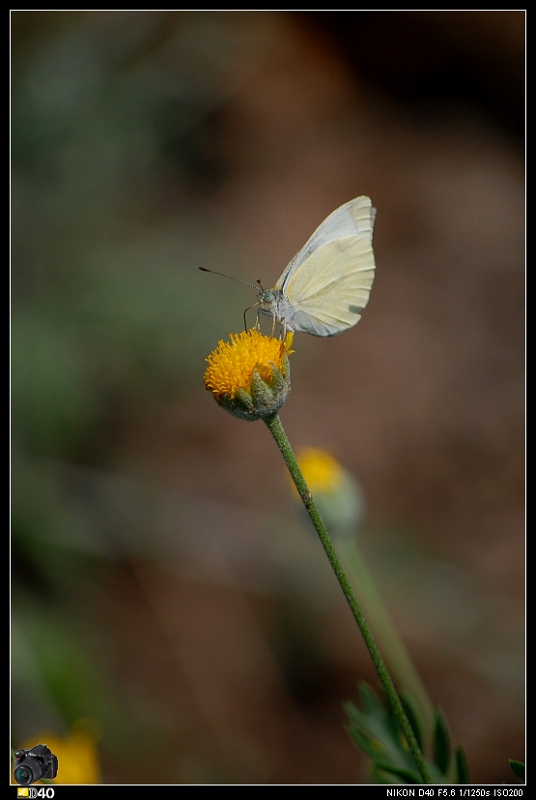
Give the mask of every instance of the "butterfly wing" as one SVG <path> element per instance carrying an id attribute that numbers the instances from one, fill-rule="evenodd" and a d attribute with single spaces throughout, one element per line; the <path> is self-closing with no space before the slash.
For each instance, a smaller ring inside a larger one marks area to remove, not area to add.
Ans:
<path id="1" fill-rule="evenodd" d="M 368 301 L 375 273 L 375 264 L 372 246 L 372 240 L 375 211 L 368 197 L 360 196 L 338 208 L 320 225 L 304 246 L 286 268 L 276 288 L 281 288 L 289 303 L 285 313 L 284 321 L 292 330 L 322 336 L 328 336 L 340 333 L 358 322 Z"/>

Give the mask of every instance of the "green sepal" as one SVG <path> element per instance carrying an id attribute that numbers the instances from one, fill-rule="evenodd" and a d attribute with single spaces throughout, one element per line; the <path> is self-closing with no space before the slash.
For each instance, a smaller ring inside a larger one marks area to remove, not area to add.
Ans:
<path id="1" fill-rule="evenodd" d="M 255 411 L 255 407 L 253 403 L 251 395 L 242 388 L 238 388 L 236 391 L 236 395 L 234 405 L 239 404 L 245 408 L 249 412 L 253 414 Z M 229 401 L 232 403 L 234 401 Z"/>
<path id="2" fill-rule="evenodd" d="M 289 381 L 290 375 L 290 363 L 286 354 L 282 358 L 281 370 L 275 365 L 272 366 L 272 385 L 274 392 L 278 393 L 282 391 L 287 391 L 290 387 Z"/>
<path id="3" fill-rule="evenodd" d="M 251 379 L 250 392 L 253 403 L 256 409 L 262 409 L 271 406 L 274 400 L 274 388 L 272 382 L 266 382 L 261 376 L 258 370 L 254 368 Z"/>
<path id="4" fill-rule="evenodd" d="M 271 376 L 268 380 L 264 380 L 257 369 L 253 369 L 249 391 L 243 388 L 237 388 L 234 399 L 227 395 L 215 398 L 218 404 L 234 416 L 247 421 L 254 421 L 265 418 L 277 412 L 286 400 L 290 391 L 290 367 L 287 354 L 282 359 L 281 370 L 272 363 L 271 368 Z"/>

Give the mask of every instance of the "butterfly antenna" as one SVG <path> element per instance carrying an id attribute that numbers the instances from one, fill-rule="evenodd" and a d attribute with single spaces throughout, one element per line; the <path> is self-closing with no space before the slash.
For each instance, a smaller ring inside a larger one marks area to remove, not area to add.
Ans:
<path id="1" fill-rule="evenodd" d="M 219 272 L 218 272 L 201 266 L 197 268 L 202 271 L 218 275 L 235 281 L 240 282 L 253 288 L 257 289 L 256 285 L 241 279 Z M 260 281 L 258 281 L 258 282 L 260 286 Z"/>

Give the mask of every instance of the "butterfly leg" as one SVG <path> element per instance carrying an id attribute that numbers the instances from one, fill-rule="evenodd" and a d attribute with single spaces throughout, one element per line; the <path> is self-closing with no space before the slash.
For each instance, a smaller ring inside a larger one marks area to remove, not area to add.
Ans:
<path id="1" fill-rule="evenodd" d="M 248 332 L 246 315 L 248 311 L 255 307 L 259 305 L 258 301 L 251 306 L 245 309 L 245 310 L 243 314 L 244 323 L 244 327 L 246 332 Z M 256 321 L 254 326 L 254 330 L 260 330 L 259 313 L 257 310 Z"/>

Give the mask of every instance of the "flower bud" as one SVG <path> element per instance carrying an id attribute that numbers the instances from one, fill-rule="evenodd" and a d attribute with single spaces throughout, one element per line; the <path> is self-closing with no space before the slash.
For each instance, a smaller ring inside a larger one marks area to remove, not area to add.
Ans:
<path id="1" fill-rule="evenodd" d="M 353 538 L 365 515 L 366 508 L 363 490 L 353 476 L 339 464 L 337 460 L 324 450 L 313 448 L 304 448 L 296 456 L 304 478 L 312 494 L 318 509 L 330 533 L 336 538 Z"/>

